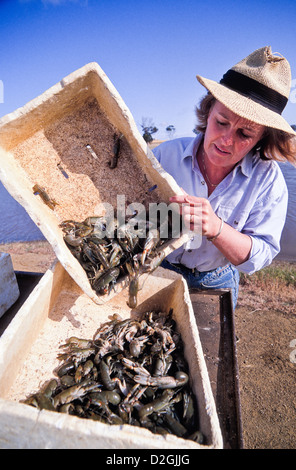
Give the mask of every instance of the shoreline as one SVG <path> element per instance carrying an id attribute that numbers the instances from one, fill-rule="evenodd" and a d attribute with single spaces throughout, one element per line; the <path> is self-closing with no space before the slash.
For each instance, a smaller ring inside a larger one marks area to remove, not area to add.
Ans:
<path id="1" fill-rule="evenodd" d="M 32 241 L 12 242 L 0 244 L 0 252 L 5 252 L 10 254 L 14 270 L 17 271 L 45 273 L 52 265 L 56 258 L 56 256 L 50 244 L 47 240 L 39 240 L 37 241 Z"/>
<path id="2" fill-rule="evenodd" d="M 19 266 L 19 258 L 17 255 L 21 256 L 30 253 L 32 254 L 40 252 L 40 255 L 44 254 L 44 257 L 53 261 L 56 257 L 56 256 L 49 242 L 45 239 L 41 240 L 23 241 L 4 242 L 0 243 L 0 252 L 5 252 L 11 254 L 12 258 L 14 258 L 17 266 Z M 274 264 L 282 264 L 280 263 L 295 264 L 296 262 L 296 255 L 294 256 L 281 255 L 280 252 L 272 262 L 270 266 Z M 35 264 L 32 258 L 32 264 L 34 269 L 36 262 Z M 48 260 L 45 259 L 45 264 L 48 265 Z M 17 267 L 15 270 L 19 270 Z"/>

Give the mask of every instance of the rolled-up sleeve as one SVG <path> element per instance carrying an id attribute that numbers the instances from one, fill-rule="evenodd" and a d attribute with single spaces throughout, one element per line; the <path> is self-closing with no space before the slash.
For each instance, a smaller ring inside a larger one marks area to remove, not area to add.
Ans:
<path id="1" fill-rule="evenodd" d="M 249 235 L 252 241 L 252 247 L 248 260 L 237 266 L 240 271 L 251 274 L 269 265 L 277 254 L 280 252 L 280 241 L 282 232 L 286 219 L 288 200 L 288 191 L 282 175 L 279 175 L 277 179 L 270 188 L 267 195 L 266 195 L 255 203 L 253 208 L 243 229 L 242 233 Z"/>

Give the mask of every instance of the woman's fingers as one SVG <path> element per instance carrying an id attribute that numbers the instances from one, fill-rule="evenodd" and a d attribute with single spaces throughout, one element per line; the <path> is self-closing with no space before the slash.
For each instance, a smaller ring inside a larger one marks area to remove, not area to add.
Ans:
<path id="1" fill-rule="evenodd" d="M 206 236 L 210 234 L 215 232 L 217 224 L 220 220 L 216 215 L 213 210 L 210 203 L 207 199 L 189 195 L 185 194 L 183 195 L 176 195 L 171 197 L 170 200 L 172 202 L 178 203 L 180 207 L 180 213 L 184 219 L 185 225 L 188 229 L 197 233 L 201 233 Z"/>
<path id="2" fill-rule="evenodd" d="M 171 197 L 170 198 L 170 202 L 175 202 L 179 204 L 187 204 L 192 205 L 201 204 L 203 200 L 207 200 L 206 199 L 198 197 L 192 196 L 187 195 L 189 194 L 185 194 L 183 195 L 175 195 Z"/>

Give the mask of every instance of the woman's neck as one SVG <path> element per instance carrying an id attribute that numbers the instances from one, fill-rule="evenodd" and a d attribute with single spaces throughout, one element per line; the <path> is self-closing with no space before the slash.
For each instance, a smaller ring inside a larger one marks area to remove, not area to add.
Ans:
<path id="1" fill-rule="evenodd" d="M 212 165 L 206 154 L 204 150 L 203 142 L 201 142 L 196 156 L 199 167 L 208 187 L 208 194 L 210 195 L 215 189 L 219 184 L 227 175 L 232 169 L 221 167 L 215 166 L 217 165 Z"/>

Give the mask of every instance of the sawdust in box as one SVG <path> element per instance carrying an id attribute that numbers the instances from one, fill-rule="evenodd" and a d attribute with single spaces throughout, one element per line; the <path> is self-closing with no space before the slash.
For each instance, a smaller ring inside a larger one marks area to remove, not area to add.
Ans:
<path id="1" fill-rule="evenodd" d="M 46 273 L 4 333 L 0 340 L 0 423 L 0 447 L 37 448 L 164 448 L 177 449 L 222 448 L 221 432 L 194 316 L 186 283 L 181 276 L 159 268 L 147 278 L 139 295 L 139 306 L 133 310 L 127 308 L 127 294 L 124 290 L 103 305 L 96 305 L 80 290 L 59 263 Z M 59 363 L 57 355 L 60 351 L 59 347 L 70 335 L 85 338 L 92 337 L 101 322 L 108 321 L 108 316 L 116 313 L 126 318 L 151 310 L 169 312 L 173 308 L 173 315 L 185 346 L 184 353 L 189 366 L 190 381 L 197 403 L 201 431 L 206 435 L 206 442 L 201 444 L 171 435 L 157 435 L 145 429 L 128 425 L 108 425 L 92 420 L 46 410 L 40 411 L 33 407 L 18 402 L 29 394 L 37 391 L 43 383 L 53 377 L 53 371 Z"/>
<path id="2" fill-rule="evenodd" d="M 121 138 L 120 151 L 117 166 L 111 169 L 109 164 L 113 157 L 114 136 L 120 137 L 119 133 L 102 112 L 99 107 L 96 99 L 90 98 L 78 109 L 42 130 L 15 147 L 14 152 L 16 158 L 28 176 L 32 185 L 36 184 L 45 188 L 47 193 L 57 204 L 53 210 L 60 222 L 67 219 L 71 219 L 82 222 L 87 216 L 101 215 L 104 208 L 100 206 L 100 201 L 112 205 L 116 215 L 117 209 L 117 195 L 124 195 L 127 205 L 136 202 L 142 203 L 148 211 L 149 203 L 161 201 L 161 196 L 157 188 L 151 190 L 152 184 L 143 172 L 126 139 Z"/>
<path id="3" fill-rule="evenodd" d="M 31 102 L 0 120 L 0 168 L 0 179 L 10 193 L 25 209 L 50 243 L 59 260 L 72 277 L 95 303 L 102 303 L 127 285 L 127 280 L 118 283 L 109 295 L 98 296 L 91 287 L 85 272 L 64 243 L 62 230 L 58 225 L 63 221 L 69 219 L 81 221 L 92 215 L 103 215 L 106 202 L 112 206 L 116 215 L 118 195 L 122 195 L 127 206 L 131 203 L 140 203 L 147 207 L 152 202 L 162 202 L 169 203 L 169 197 L 181 191 L 175 180 L 162 169 L 138 131 L 133 119 L 122 99 L 106 76 L 97 64 L 91 63 L 74 72 Z M 183 244 L 191 236 L 183 232 L 180 238 L 171 240 L 165 248 L 166 255 Z M 113 156 L 115 135 L 122 138 L 117 167 L 111 168 L 110 163 Z M 43 202 L 38 191 L 32 190 L 36 184 L 45 190 L 48 197 L 54 204 L 53 209 Z"/>

